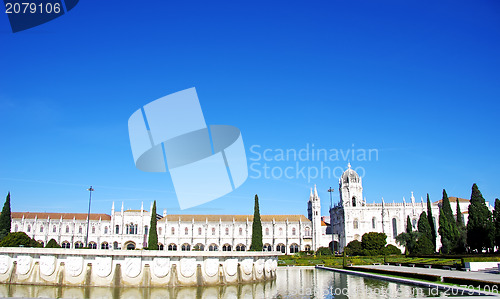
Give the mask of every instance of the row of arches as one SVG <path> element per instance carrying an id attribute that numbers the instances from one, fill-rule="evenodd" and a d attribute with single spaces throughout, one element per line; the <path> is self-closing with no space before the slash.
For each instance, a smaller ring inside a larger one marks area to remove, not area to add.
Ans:
<path id="1" fill-rule="evenodd" d="M 39 225 L 38 229 L 41 234 L 45 231 L 45 226 L 43 225 Z M 28 224 L 25 231 L 29 233 L 32 232 L 32 228 L 31 224 Z M 83 234 L 84 232 L 84 227 L 80 225 L 78 228 L 78 233 Z M 97 229 L 96 226 L 92 226 L 90 230 L 90 233 L 95 234 Z M 56 233 L 58 232 L 57 227 L 58 226 L 54 225 L 52 227 L 52 233 Z M 66 225 L 65 229 L 65 233 L 70 233 L 70 226 Z M 108 234 L 109 230 L 108 226 L 104 226 L 104 234 Z M 14 232 L 18 232 L 19 230 L 19 225 L 15 224 L 14 228 Z"/>
<path id="2" fill-rule="evenodd" d="M 206 249 L 209 251 L 247 251 L 247 246 L 240 243 L 233 247 L 231 244 L 225 244 L 220 247 L 216 244 L 212 243 L 207 247 L 203 244 L 199 243 L 193 246 L 187 243 L 182 244 L 178 246 L 176 243 L 171 243 L 166 246 L 160 242 L 158 250 L 177 251 L 205 251 Z M 281 242 L 274 247 L 270 244 L 267 243 L 263 245 L 263 251 L 274 251 L 286 253 L 287 246 Z M 108 242 L 103 242 L 99 245 L 95 242 L 91 241 L 87 246 L 91 249 L 110 249 L 111 247 Z M 296 253 L 300 251 L 300 245 L 294 243 L 289 246 L 289 249 L 288 253 Z M 135 242 L 129 241 L 124 244 L 125 249 L 130 250 L 136 249 L 136 245 Z M 84 243 L 80 241 L 74 242 L 74 249 L 84 248 Z M 64 241 L 60 244 L 62 248 L 71 248 L 71 243 L 68 241 Z M 119 249 L 118 242 L 113 242 L 113 249 Z M 307 251 L 311 250 L 310 245 L 306 245 L 304 249 Z"/>
<path id="3" fill-rule="evenodd" d="M 291 230 L 291 235 L 295 236 L 296 234 L 297 236 L 297 229 L 293 226 Z M 306 236 L 310 236 L 311 232 L 309 227 L 305 227 L 305 234 Z M 227 226 L 224 230 L 224 235 L 229 236 L 230 234 L 230 230 Z M 238 233 L 241 237 L 242 236 L 244 235 L 244 231 L 242 227 L 238 228 Z M 201 227 L 197 228 L 197 233 L 199 236 L 203 235 L 203 231 Z M 184 227 L 184 235 L 189 235 L 190 231 L 188 227 Z M 279 235 L 283 235 L 283 228 L 279 227 L 278 230 L 277 234 Z M 175 235 L 176 233 L 176 229 L 175 227 L 171 227 L 171 235 Z M 265 228 L 264 233 L 265 231 L 265 235 L 270 235 L 270 230 L 269 228 Z M 216 228 L 212 227 L 214 228 L 211 228 L 211 233 L 212 235 L 216 235 Z M 163 234 L 162 233 L 162 229 L 161 226 L 158 230 L 159 235 Z"/>

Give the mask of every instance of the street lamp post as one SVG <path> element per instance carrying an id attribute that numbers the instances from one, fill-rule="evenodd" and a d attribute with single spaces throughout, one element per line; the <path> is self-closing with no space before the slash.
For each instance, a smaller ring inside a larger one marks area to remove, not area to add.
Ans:
<path id="1" fill-rule="evenodd" d="M 87 220 L 87 229 L 85 243 L 85 247 L 88 247 L 88 243 L 89 229 L 90 219 L 91 203 L 91 199 L 92 191 L 94 191 L 94 190 L 91 185 L 89 189 L 86 190 L 90 192 L 89 202 L 89 206 Z"/>
<path id="2" fill-rule="evenodd" d="M 332 202 L 332 194 L 334 191 L 334 189 L 330 187 L 327 191 L 330 193 L 330 209 L 331 209 L 333 205 Z"/>

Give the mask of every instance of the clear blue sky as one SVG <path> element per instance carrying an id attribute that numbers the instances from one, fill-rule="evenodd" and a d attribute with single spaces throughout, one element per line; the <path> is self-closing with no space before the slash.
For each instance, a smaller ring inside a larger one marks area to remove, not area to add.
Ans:
<path id="1" fill-rule="evenodd" d="M 108 213 L 114 200 L 118 209 L 125 201 L 125 208 L 139 208 L 142 200 L 147 210 L 152 200 L 157 200 L 159 213 L 166 207 L 170 213 L 252 214 L 254 194 L 259 194 L 262 214 L 305 214 L 310 187 L 317 183 L 325 216 L 329 205 L 328 186 L 335 187 L 334 201 L 338 201 L 338 178 L 249 178 L 242 187 L 222 198 L 192 209 L 180 211 L 169 174 L 145 173 L 135 168 L 129 144 L 127 122 L 131 114 L 146 103 L 168 94 L 196 86 L 207 124 L 231 124 L 241 129 L 249 160 L 256 157 L 249 148 L 257 144 L 261 153 L 266 149 L 300 149 L 313 144 L 316 149 L 377 149 L 378 160 L 343 159 L 323 162 L 329 168 L 346 167 L 349 160 L 354 167 L 364 167 L 364 194 L 369 202 L 400 201 L 413 191 L 418 200 L 428 192 L 433 201 L 440 199 L 443 187 L 452 196 L 469 198 L 472 184 L 476 182 L 488 202 L 500 196 L 499 174 L 500 42 L 500 5 L 498 1 L 329 0 L 325 1 L 156 1 L 129 3 L 121 1 L 82 1 L 69 13 L 41 26 L 12 34 L 6 14 L 0 15 L 0 141 L 0 196 L 11 190 L 13 211 L 87 212 L 89 184 L 94 186 L 92 212 Z M 296 167 L 295 161 L 260 161 L 276 168 Z M 299 161 L 300 167 L 321 167 L 318 161 Z"/>

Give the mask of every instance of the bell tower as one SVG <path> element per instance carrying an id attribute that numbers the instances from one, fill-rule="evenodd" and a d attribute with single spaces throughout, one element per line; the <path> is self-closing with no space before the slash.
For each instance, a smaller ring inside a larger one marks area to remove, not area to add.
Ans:
<path id="1" fill-rule="evenodd" d="M 317 192 L 316 185 L 314 187 L 314 194 L 312 187 L 308 203 L 308 217 L 310 221 L 311 219 L 312 225 L 312 249 L 317 250 L 320 246 L 320 241 L 322 232 L 321 231 L 321 210 L 320 199 Z"/>
<path id="2" fill-rule="evenodd" d="M 364 205 L 362 193 L 362 181 L 358 174 L 352 169 L 350 163 L 348 165 L 348 169 L 344 172 L 339 180 L 339 190 L 341 203 L 343 207 L 360 207 Z"/>

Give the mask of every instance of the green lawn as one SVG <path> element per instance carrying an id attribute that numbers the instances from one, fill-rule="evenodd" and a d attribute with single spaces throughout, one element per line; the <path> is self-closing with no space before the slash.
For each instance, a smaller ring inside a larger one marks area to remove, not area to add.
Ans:
<path id="1" fill-rule="evenodd" d="M 443 266 L 452 266 L 459 265 L 463 266 L 464 261 L 500 261 L 500 256 L 496 257 L 495 256 L 481 257 L 482 256 L 472 257 L 468 256 L 463 258 L 459 257 L 448 257 L 444 258 L 436 257 L 407 257 L 403 255 L 398 255 L 396 256 L 386 256 L 384 260 L 384 256 L 360 256 L 346 257 L 346 264 L 359 265 L 370 265 L 376 263 L 384 264 L 385 262 L 390 263 L 413 264 L 417 264 Z M 343 257 L 339 256 L 317 256 L 313 255 L 309 256 L 289 255 L 284 255 L 279 257 L 279 266 L 309 266 L 322 264 L 326 266 L 339 267 L 343 267 Z"/>

